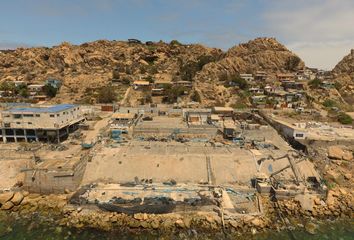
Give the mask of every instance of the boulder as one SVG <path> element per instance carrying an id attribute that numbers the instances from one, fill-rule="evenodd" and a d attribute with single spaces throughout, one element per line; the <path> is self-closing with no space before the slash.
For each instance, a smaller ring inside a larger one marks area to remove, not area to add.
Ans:
<path id="1" fill-rule="evenodd" d="M 13 198 L 14 194 L 13 192 L 3 192 L 5 193 L 1 193 L 0 196 L 0 205 L 3 205 L 4 204 Z"/>
<path id="2" fill-rule="evenodd" d="M 9 201 L 5 203 L 1 206 L 1 210 L 9 210 L 14 207 L 14 204 L 10 201 Z"/>
<path id="3" fill-rule="evenodd" d="M 353 155 L 352 152 L 345 149 L 341 146 L 330 146 L 328 149 L 328 157 L 332 159 L 342 160 L 346 160 L 349 161 L 353 159 Z"/>
<path id="4" fill-rule="evenodd" d="M 313 235 L 316 233 L 317 225 L 311 222 L 309 222 L 305 224 L 305 230 L 309 233 Z"/>
<path id="5" fill-rule="evenodd" d="M 20 192 L 16 192 L 11 200 L 12 203 L 17 206 L 18 205 L 21 203 L 24 198 L 23 194 Z"/>
<path id="6" fill-rule="evenodd" d="M 251 221 L 251 222 L 253 226 L 258 227 L 263 227 L 264 223 L 264 221 L 263 220 L 259 218 L 256 218 Z"/>

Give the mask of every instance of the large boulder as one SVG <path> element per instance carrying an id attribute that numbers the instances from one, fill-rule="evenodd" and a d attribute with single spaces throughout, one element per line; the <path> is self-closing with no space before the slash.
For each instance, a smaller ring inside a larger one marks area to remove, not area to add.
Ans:
<path id="1" fill-rule="evenodd" d="M 17 206 L 18 205 L 21 203 L 24 198 L 23 194 L 20 192 L 16 192 L 11 200 L 12 203 Z"/>
<path id="2" fill-rule="evenodd" d="M 1 210 L 9 210 L 14 207 L 14 204 L 10 201 L 9 201 L 5 203 L 1 206 Z"/>
<path id="3" fill-rule="evenodd" d="M 5 193 L 1 193 L 0 196 L 0 205 L 3 205 L 4 204 L 13 198 L 14 194 L 13 192 L 3 192 Z"/>
<path id="4" fill-rule="evenodd" d="M 348 161 L 353 159 L 353 155 L 351 151 L 346 150 L 344 147 L 340 146 L 330 146 L 328 149 L 328 157 L 332 159 L 343 160 L 348 160 Z"/>

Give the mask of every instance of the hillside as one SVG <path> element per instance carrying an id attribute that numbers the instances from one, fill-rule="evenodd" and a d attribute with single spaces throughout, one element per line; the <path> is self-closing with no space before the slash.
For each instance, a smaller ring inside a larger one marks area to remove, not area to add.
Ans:
<path id="1" fill-rule="evenodd" d="M 226 52 L 225 57 L 220 60 L 219 61 L 207 64 L 198 74 L 195 80 L 204 98 L 211 100 L 210 104 L 221 103 L 226 102 L 231 103 L 236 100 L 234 95 L 221 86 L 224 82 L 228 80 L 238 73 L 256 73 L 256 71 L 266 71 L 271 76 L 277 73 L 282 72 L 297 71 L 295 70 L 305 68 L 304 62 L 296 55 L 290 51 L 284 46 L 278 42 L 275 38 L 257 38 L 246 43 L 235 46 L 231 48 Z"/>
<path id="2" fill-rule="evenodd" d="M 63 81 L 63 86 L 56 97 L 51 101 L 58 102 L 94 102 L 94 97 L 99 88 L 107 85 L 114 79 L 118 81 L 120 99 L 131 82 L 142 79 L 153 81 L 163 80 L 168 81 L 176 81 L 180 80 L 193 82 L 193 88 L 200 94 L 203 105 L 222 104 L 232 104 L 238 97 L 231 91 L 223 86 L 225 82 L 239 73 L 254 73 L 259 70 L 265 71 L 270 75 L 280 72 L 294 71 L 303 68 L 304 64 L 302 60 L 273 38 L 258 38 L 249 42 L 235 46 L 224 52 L 219 49 L 206 47 L 198 44 L 184 45 L 174 41 L 169 44 L 162 42 L 145 44 L 102 40 L 78 45 L 74 45 L 65 42 L 51 48 L 42 47 L 30 48 L 19 48 L 14 51 L 6 51 L 0 52 L 0 81 L 12 80 L 23 81 L 30 83 L 41 83 L 50 78 L 55 78 Z M 187 102 L 189 96 L 184 97 Z"/>

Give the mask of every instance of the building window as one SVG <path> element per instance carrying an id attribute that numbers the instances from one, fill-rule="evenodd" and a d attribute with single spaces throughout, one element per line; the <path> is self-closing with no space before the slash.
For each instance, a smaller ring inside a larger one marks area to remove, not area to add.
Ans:
<path id="1" fill-rule="evenodd" d="M 32 125 L 32 122 L 28 122 L 29 125 Z"/>
<path id="2" fill-rule="evenodd" d="M 57 116 L 60 116 L 60 114 L 57 114 Z"/>
<path id="3" fill-rule="evenodd" d="M 56 116 L 54 114 L 50 114 L 51 119 L 52 118 Z"/>
<path id="4" fill-rule="evenodd" d="M 27 117 L 33 117 L 33 114 L 25 114 L 22 116 Z"/>
<path id="5" fill-rule="evenodd" d="M 21 122 L 16 122 L 16 124 L 21 124 Z"/>
<path id="6" fill-rule="evenodd" d="M 303 138 L 304 136 L 304 134 L 300 133 L 296 133 L 295 136 L 297 138 Z"/>
<path id="7" fill-rule="evenodd" d="M 22 118 L 22 115 L 20 114 L 15 114 L 12 116 L 16 119 Z"/>
<path id="8" fill-rule="evenodd" d="M 37 114 L 34 116 L 39 117 L 40 117 L 40 114 Z"/>

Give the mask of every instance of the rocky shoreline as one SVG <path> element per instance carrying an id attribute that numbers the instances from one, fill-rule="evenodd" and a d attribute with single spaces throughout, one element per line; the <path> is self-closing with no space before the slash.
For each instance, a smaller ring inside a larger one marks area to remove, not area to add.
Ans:
<path id="1" fill-rule="evenodd" d="M 9 192 L 1 193 L 0 198 L 1 212 L 5 212 L 23 218 L 29 218 L 34 215 L 38 215 L 46 217 L 59 226 L 81 229 L 90 228 L 108 231 L 113 231 L 117 229 L 121 231 L 140 232 L 146 231 L 160 233 L 171 233 L 181 231 L 191 231 L 207 233 L 240 234 L 254 234 L 269 231 L 276 231 L 299 228 L 304 228 L 310 233 L 314 234 L 316 231 L 316 221 L 327 219 L 354 219 L 354 207 L 353 194 L 347 189 L 337 188 L 329 191 L 326 199 L 314 198 L 285 200 L 279 201 L 276 208 L 273 202 L 270 202 L 268 197 L 262 197 L 263 207 L 264 212 L 260 215 L 251 215 L 241 214 L 237 217 L 233 216 L 223 215 L 216 209 L 211 212 L 176 212 L 165 214 L 153 214 L 139 213 L 131 215 L 119 213 L 102 211 L 98 207 L 90 205 L 73 205 L 68 203 L 72 194 L 54 195 L 48 195 L 30 194 L 24 191 Z"/>

